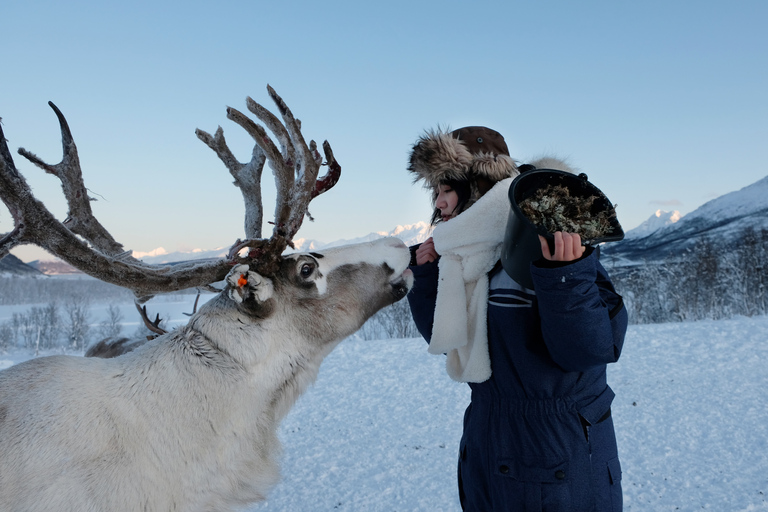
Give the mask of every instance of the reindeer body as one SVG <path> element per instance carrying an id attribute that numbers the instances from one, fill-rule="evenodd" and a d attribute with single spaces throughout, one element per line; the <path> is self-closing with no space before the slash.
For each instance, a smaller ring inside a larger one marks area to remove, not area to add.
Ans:
<path id="1" fill-rule="evenodd" d="M 322 360 L 345 337 L 355 332 L 373 313 L 405 296 L 413 280 L 406 268 L 410 253 L 401 241 L 386 239 L 324 252 L 283 257 L 278 274 L 268 279 L 240 264 L 228 275 L 226 289 L 202 307 L 185 326 L 115 359 L 52 356 L 31 360 L 0 372 L 0 510 L 145 511 L 224 511 L 262 499 L 279 478 L 277 426 L 298 397 L 315 378 Z"/>

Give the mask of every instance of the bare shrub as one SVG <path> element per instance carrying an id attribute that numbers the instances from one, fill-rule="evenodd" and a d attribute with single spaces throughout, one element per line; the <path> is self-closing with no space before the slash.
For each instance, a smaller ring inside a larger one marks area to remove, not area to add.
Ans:
<path id="1" fill-rule="evenodd" d="M 100 323 L 97 330 L 97 337 L 101 339 L 110 337 L 115 338 L 119 337 L 121 334 L 123 329 L 122 322 L 124 317 L 118 306 L 114 303 L 109 305 L 107 312 L 107 318 Z"/>
<path id="2" fill-rule="evenodd" d="M 768 313 L 768 297 L 766 293 L 768 260 L 768 229 L 758 230 L 747 228 L 741 233 L 738 244 L 723 244 L 711 239 L 704 239 L 678 257 L 633 267 L 619 267 L 611 269 L 612 278 L 618 292 L 624 297 L 631 322 L 639 324 L 728 318 L 737 315 L 752 316 Z"/>
<path id="3" fill-rule="evenodd" d="M 367 321 L 356 335 L 366 340 L 381 339 L 399 339 L 416 337 L 420 336 L 412 317 L 407 300 L 402 300 L 391 305 L 381 310 Z"/>

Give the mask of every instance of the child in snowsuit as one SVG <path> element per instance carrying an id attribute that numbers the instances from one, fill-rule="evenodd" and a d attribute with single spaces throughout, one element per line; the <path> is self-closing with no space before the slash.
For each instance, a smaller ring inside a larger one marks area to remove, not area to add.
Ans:
<path id="1" fill-rule="evenodd" d="M 556 233 L 554 255 L 543 241 L 543 259 L 530 265 L 535 290 L 525 288 L 508 276 L 499 262 L 509 209 L 508 188 L 518 172 L 501 134 L 485 127 L 467 127 L 449 133 L 439 130 L 426 133 L 413 147 L 408 170 L 434 192 L 435 226 L 432 239 L 412 249 L 412 270 L 416 281 L 407 298 L 418 329 L 429 343 L 429 353 L 447 354 L 446 369 L 454 380 L 468 383 L 472 391 L 459 448 L 458 481 L 460 502 L 465 511 L 618 511 L 622 510 L 621 473 L 610 407 L 614 394 L 606 382 L 606 365 L 619 359 L 627 324 L 627 313 L 594 249 L 582 247 L 577 234 Z"/>

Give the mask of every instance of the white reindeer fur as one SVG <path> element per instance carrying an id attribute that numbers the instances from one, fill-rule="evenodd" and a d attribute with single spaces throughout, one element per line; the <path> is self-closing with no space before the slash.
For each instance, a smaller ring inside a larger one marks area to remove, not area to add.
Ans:
<path id="1" fill-rule="evenodd" d="M 284 258 L 283 266 L 301 265 L 306 261 L 318 262 L 317 276 L 328 292 L 320 295 L 315 287 L 299 293 L 281 280 L 271 281 L 241 266 L 232 270 L 227 289 L 202 307 L 187 325 L 118 358 L 108 359 L 56 356 L 34 359 L 0 372 L 0 511 L 227 511 L 263 499 L 279 478 L 277 426 L 301 393 L 315 380 L 321 361 L 342 339 L 356 330 L 373 312 L 397 299 L 390 283 L 412 284 L 412 276 L 405 270 L 410 256 L 403 243 L 390 239 L 329 251 L 322 259 L 300 254 Z M 240 275 L 246 274 L 248 282 L 238 304 L 235 291 Z M 250 294 L 263 293 L 259 307 L 245 307 Z"/>

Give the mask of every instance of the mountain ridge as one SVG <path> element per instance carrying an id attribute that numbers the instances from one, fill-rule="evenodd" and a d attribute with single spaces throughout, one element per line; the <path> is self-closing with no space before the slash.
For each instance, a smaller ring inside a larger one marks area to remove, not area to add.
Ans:
<path id="1" fill-rule="evenodd" d="M 724 247 L 736 242 L 746 229 L 752 228 L 757 230 L 768 229 L 768 176 L 739 190 L 725 194 L 709 201 L 692 212 L 682 217 L 676 222 L 663 226 L 656 230 L 642 236 L 626 236 L 624 240 L 605 245 L 601 250 L 603 254 L 613 266 L 633 265 L 646 261 L 660 261 L 678 254 L 682 254 L 704 239 Z"/>
<path id="2" fill-rule="evenodd" d="M 624 240 L 606 244 L 600 249 L 609 266 L 633 265 L 648 261 L 660 261 L 675 254 L 682 254 L 704 238 L 715 240 L 719 244 L 730 244 L 737 240 L 745 228 L 768 229 L 768 175 L 758 181 L 739 190 L 725 194 L 709 201 L 684 217 L 676 211 L 670 212 L 658 210 L 639 226 L 627 232 Z M 428 222 L 420 221 L 412 224 L 398 225 L 390 231 L 376 231 L 360 237 L 329 242 L 300 238 L 294 241 L 296 251 L 315 251 L 338 246 L 369 241 L 388 236 L 397 237 L 409 246 L 422 242 L 432 234 L 432 227 Z M 162 247 L 146 253 L 136 253 L 138 259 L 150 264 L 159 264 L 210 258 L 226 257 L 229 247 L 221 247 L 210 250 L 179 251 L 167 253 Z M 67 273 L 64 262 L 58 265 L 38 261 L 27 265 L 47 273 Z M 0 265 L 8 259 L 11 255 L 0 261 Z"/>

